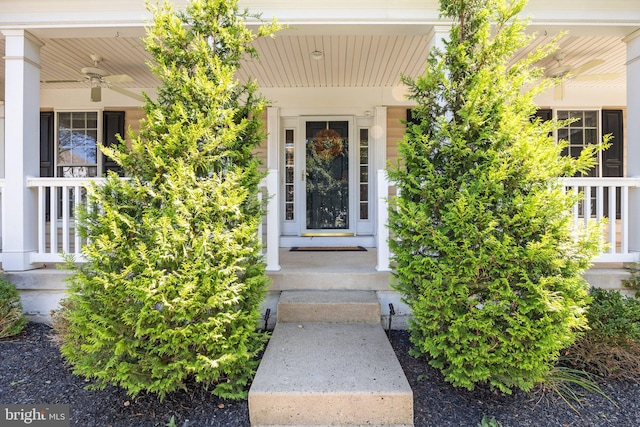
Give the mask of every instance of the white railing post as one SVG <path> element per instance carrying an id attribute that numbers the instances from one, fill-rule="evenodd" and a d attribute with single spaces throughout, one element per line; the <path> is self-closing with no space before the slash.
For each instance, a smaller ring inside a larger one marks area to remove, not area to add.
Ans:
<path id="1" fill-rule="evenodd" d="M 279 271 L 281 268 L 279 264 L 280 227 L 279 208 L 279 194 L 278 189 L 279 185 L 279 175 L 277 169 L 269 169 L 266 180 L 267 184 L 267 193 L 268 197 L 267 208 L 267 219 L 266 223 L 267 231 L 266 271 Z"/>
<path id="2" fill-rule="evenodd" d="M 390 271 L 389 231 L 388 227 L 389 211 L 388 200 L 389 184 L 386 172 L 383 168 L 377 171 L 377 211 L 378 209 L 376 234 L 377 242 L 377 260 L 376 271 Z"/>

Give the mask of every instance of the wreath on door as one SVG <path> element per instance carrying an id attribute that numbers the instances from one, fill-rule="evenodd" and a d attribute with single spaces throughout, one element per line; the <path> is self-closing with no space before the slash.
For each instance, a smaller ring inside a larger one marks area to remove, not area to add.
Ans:
<path id="1" fill-rule="evenodd" d="M 313 144 L 313 151 L 317 157 L 323 160 L 332 160 L 342 154 L 343 146 L 343 141 L 339 134 L 334 129 L 324 129 L 317 132 L 312 140 Z"/>

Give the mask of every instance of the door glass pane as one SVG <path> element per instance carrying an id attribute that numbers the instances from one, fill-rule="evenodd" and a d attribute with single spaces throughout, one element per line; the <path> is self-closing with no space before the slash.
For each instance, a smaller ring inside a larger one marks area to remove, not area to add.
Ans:
<path id="1" fill-rule="evenodd" d="M 306 135 L 305 139 L 306 147 L 306 229 L 324 230 L 331 229 L 349 229 L 349 202 L 348 121 L 315 121 L 306 123 Z"/>
<path id="2" fill-rule="evenodd" d="M 294 177 L 295 160 L 294 153 L 294 129 L 285 129 L 285 195 L 286 193 L 285 202 L 285 221 L 294 221 L 295 188 Z"/>

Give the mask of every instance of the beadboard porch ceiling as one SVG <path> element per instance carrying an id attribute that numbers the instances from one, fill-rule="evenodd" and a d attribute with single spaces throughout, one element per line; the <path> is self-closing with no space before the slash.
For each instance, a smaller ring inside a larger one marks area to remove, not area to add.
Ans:
<path id="1" fill-rule="evenodd" d="M 403 73 L 414 77 L 422 72 L 428 53 L 430 26 L 338 26 L 310 27 L 284 30 L 274 38 L 264 38 L 255 42 L 261 59 L 246 62 L 240 72 L 240 79 L 256 78 L 260 87 L 272 88 L 319 87 L 392 87 L 399 84 L 399 76 Z M 128 74 L 134 82 L 117 84 L 125 88 L 152 88 L 158 84 L 145 63 L 151 58 L 144 49 L 141 29 L 126 28 L 120 29 L 111 28 L 91 31 L 38 29 L 33 31 L 44 43 L 41 53 L 41 81 L 70 81 L 41 84 L 46 89 L 84 88 L 89 86 L 79 71 L 83 67 L 94 66 L 89 55 L 98 54 L 104 59 L 98 66 L 111 74 Z M 616 74 L 618 78 L 606 80 L 568 80 L 565 87 L 624 87 L 626 83 L 626 46 L 622 38 L 634 30 L 631 26 L 612 30 L 577 29 L 564 36 L 560 43 L 560 51 L 566 55 L 561 65 L 579 67 L 594 59 L 602 59 L 603 63 L 587 70 L 583 75 L 604 74 Z M 529 49 L 551 40 L 552 36 L 543 28 L 530 28 L 539 34 Z M 559 65 L 553 57 L 548 57 L 538 65 L 551 68 Z M 5 55 L 5 40 L 0 37 L 0 57 Z M 4 61 L 0 61 L 0 82 L 4 82 Z M 311 56 L 315 50 L 324 55 L 318 61 Z M 527 53 L 527 48 L 519 56 Z"/>

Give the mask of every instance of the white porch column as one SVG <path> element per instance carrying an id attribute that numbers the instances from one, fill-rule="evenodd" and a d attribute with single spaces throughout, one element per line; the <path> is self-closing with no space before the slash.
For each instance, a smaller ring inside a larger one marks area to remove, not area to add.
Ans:
<path id="1" fill-rule="evenodd" d="M 267 205 L 267 243 L 266 266 L 266 271 L 279 271 L 281 268 L 279 264 L 280 228 L 280 204 L 279 191 L 280 187 L 279 159 L 280 121 L 279 108 L 275 107 L 268 107 L 267 112 L 267 167 L 268 171 L 267 182 L 268 195 L 269 199 Z"/>
<path id="2" fill-rule="evenodd" d="M 627 86 L 627 116 L 626 120 L 627 130 L 627 176 L 632 177 L 640 177 L 640 132 L 640 30 L 633 33 L 624 39 L 627 45 L 627 60 L 626 64 Z M 640 252 L 640 189 L 634 188 L 629 191 L 629 250 L 632 252 Z"/>
<path id="3" fill-rule="evenodd" d="M 26 176 L 39 176 L 40 86 L 40 49 L 43 44 L 36 38 L 24 30 L 2 30 L 6 41 L 5 75 L 5 185 L 2 194 L 3 201 L 2 220 L 3 231 L 2 236 L 3 248 L 2 263 L 5 271 L 22 271 L 39 267 L 30 263 L 30 253 L 37 250 L 37 195 L 26 187 Z"/>
<path id="4" fill-rule="evenodd" d="M 429 43 L 429 50 L 436 48 L 444 52 L 445 46 L 445 41 L 448 40 L 450 35 L 451 25 L 434 25 L 429 35 L 430 38 Z"/>
<path id="5" fill-rule="evenodd" d="M 388 186 L 386 177 L 387 161 L 387 107 L 374 107 L 374 122 L 372 130 L 373 143 L 375 144 L 375 168 L 376 185 L 375 193 L 377 197 L 375 205 L 377 209 L 376 219 L 377 223 L 376 230 L 377 260 L 376 271 L 389 271 L 389 256 L 390 256 L 388 239 L 389 233 L 387 225 L 388 219 Z"/>

